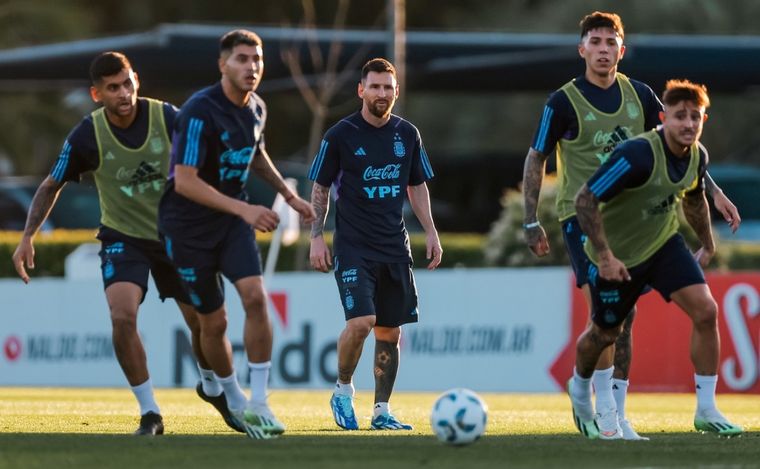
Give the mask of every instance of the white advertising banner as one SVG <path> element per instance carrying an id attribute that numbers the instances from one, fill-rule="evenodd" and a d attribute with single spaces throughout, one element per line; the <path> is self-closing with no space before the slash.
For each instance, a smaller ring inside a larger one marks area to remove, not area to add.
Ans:
<path id="1" fill-rule="evenodd" d="M 548 392 L 558 388 L 548 371 L 570 334 L 570 272 L 564 268 L 486 269 L 419 271 L 415 272 L 420 300 L 420 322 L 402 327 L 401 364 L 396 384 L 398 390 L 442 390 L 459 385 L 481 391 Z M 85 386 L 123 386 L 127 383 L 116 360 L 111 341 L 111 325 L 100 279 L 34 279 L 28 286 L 11 279 L 0 281 L 0 294 L 5 303 L 0 321 L 0 385 Z M 336 340 L 345 323 L 333 275 L 314 273 L 281 273 L 267 282 L 275 336 L 270 387 L 330 388 L 336 378 Z M 198 380 L 187 329 L 174 303 L 160 303 L 152 284 L 139 313 L 138 326 L 148 357 L 151 378 L 156 387 L 190 387 Z M 243 311 L 234 288 L 227 283 L 228 333 L 234 349 L 236 369 L 242 381 L 247 382 L 247 367 L 242 342 Z M 354 377 L 358 389 L 373 389 L 373 336 L 369 337 Z"/>

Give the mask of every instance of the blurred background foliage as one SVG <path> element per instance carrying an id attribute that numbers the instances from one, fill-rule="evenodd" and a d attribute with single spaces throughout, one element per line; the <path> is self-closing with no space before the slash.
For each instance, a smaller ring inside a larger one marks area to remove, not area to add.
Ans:
<path id="1" fill-rule="evenodd" d="M 491 224 L 497 221 L 501 193 L 514 188 L 521 178 L 522 163 L 550 89 L 540 92 L 504 91 L 480 93 L 417 91 L 406 97 L 403 115 L 418 125 L 439 177 L 430 184 L 435 206 L 454 214 L 455 222 L 441 226 L 445 230 L 487 232 Z M 760 2 L 753 0 L 685 0 L 620 2 L 609 0 L 512 0 L 504 1 L 406 0 L 406 23 L 409 30 L 491 31 L 525 33 L 577 33 L 580 17 L 594 10 L 616 11 L 623 17 L 628 38 L 637 34 L 700 34 L 757 35 L 760 31 Z M 260 0 L 247 5 L 233 0 L 198 1 L 104 0 L 6 0 L 0 4 L 0 48 L 11 48 L 147 31 L 163 23 L 198 23 L 240 25 L 303 25 L 306 0 Z M 31 84 L 25 87 L 0 88 L 3 111 L 0 115 L 0 175 L 29 175 L 41 177 L 49 171 L 64 138 L 77 122 L 94 107 L 84 89 L 37 89 Z M 760 140 L 754 128 L 760 119 L 760 91 L 751 90 L 743 94 L 721 94 L 711 96 L 713 104 L 703 139 L 714 161 L 760 165 Z M 270 109 L 266 145 L 275 162 L 290 161 L 307 163 L 311 158 L 307 150 L 312 116 L 297 90 L 264 96 Z M 346 28 L 376 28 L 384 22 L 386 0 L 351 1 L 346 18 Z M 353 84 L 334 97 L 325 122 L 325 128 L 359 106 Z M 339 0 L 315 0 L 315 24 L 326 28 L 333 24 Z M 194 90 L 177 88 L 155 96 L 180 105 Z M 469 220 L 467 206 L 491 204 L 493 218 Z M 150 83 L 143 83 L 143 92 L 151 96 Z M 198 67 L 216 67 L 212 64 L 198 63 Z M 578 75 L 584 66 L 578 59 Z M 625 60 L 619 68 L 625 73 Z M 650 83 L 657 90 L 661 83 Z"/>

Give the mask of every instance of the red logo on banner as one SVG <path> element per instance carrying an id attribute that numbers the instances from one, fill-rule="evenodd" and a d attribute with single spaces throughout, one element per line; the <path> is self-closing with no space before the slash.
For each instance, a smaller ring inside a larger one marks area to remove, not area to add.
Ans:
<path id="1" fill-rule="evenodd" d="M 631 391 L 658 392 L 694 392 L 694 369 L 690 359 L 689 351 L 692 326 L 688 316 L 673 303 L 666 303 L 658 293 L 653 291 L 640 298 L 637 307 L 638 311 L 633 328 L 633 353 L 630 375 Z M 760 393 L 760 273 L 743 274 L 707 274 L 707 280 L 719 308 L 719 327 L 721 342 L 721 358 L 719 366 L 718 392 Z M 572 285 L 572 295 L 571 332 L 566 345 L 549 370 L 561 389 L 572 373 L 575 357 L 575 341 L 585 328 L 588 317 L 588 311 L 581 291 Z"/>
<path id="2" fill-rule="evenodd" d="M 269 296 L 273 306 L 276 314 L 283 326 L 287 328 L 288 324 L 288 302 L 287 293 L 283 292 L 270 292 Z"/>
<path id="3" fill-rule="evenodd" d="M 10 361 L 14 361 L 18 359 L 21 354 L 22 349 L 22 345 L 20 339 L 15 336 L 9 336 L 6 340 L 4 344 L 4 351 L 6 358 Z"/>

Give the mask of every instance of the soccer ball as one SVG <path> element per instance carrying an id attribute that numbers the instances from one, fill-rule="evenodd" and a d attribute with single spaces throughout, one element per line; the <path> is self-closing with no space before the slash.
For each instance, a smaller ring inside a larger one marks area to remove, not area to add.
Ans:
<path id="1" fill-rule="evenodd" d="M 487 420 L 487 407 L 480 397 L 471 390 L 462 388 L 458 388 L 447 391 L 437 398 L 433 407 L 431 415 L 431 426 L 438 439 L 444 443 L 454 445 L 465 445 L 476 441 L 485 431 Z"/>

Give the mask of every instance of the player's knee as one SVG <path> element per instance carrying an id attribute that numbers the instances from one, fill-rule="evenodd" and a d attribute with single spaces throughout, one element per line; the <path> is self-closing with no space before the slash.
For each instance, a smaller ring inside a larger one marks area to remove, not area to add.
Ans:
<path id="1" fill-rule="evenodd" d="M 374 330 L 375 336 L 377 340 L 387 342 L 398 344 L 400 340 L 401 332 L 401 328 L 399 327 L 394 328 L 382 327 L 375 327 Z"/>
<path id="2" fill-rule="evenodd" d="M 717 304 L 713 298 L 709 297 L 699 302 L 692 315 L 694 326 L 701 330 L 712 329 L 717 327 L 718 308 Z"/>
<path id="3" fill-rule="evenodd" d="M 112 326 L 115 331 L 136 330 L 137 324 L 137 311 L 130 308 L 115 306 L 111 306 L 111 318 Z"/>
<path id="4" fill-rule="evenodd" d="M 345 330 L 350 335 L 357 338 L 366 338 L 374 327 L 375 323 L 375 316 L 364 316 L 362 317 L 354 318 L 347 321 Z"/>
<path id="5" fill-rule="evenodd" d="M 263 291 L 256 290 L 252 290 L 241 295 L 241 300 L 245 311 L 248 316 L 259 316 L 266 315 L 267 304 L 265 295 Z"/>
<path id="6" fill-rule="evenodd" d="M 214 314 L 203 318 L 200 324 L 200 332 L 201 336 L 210 337 L 221 337 L 226 333 L 228 322 L 226 314 Z"/>

